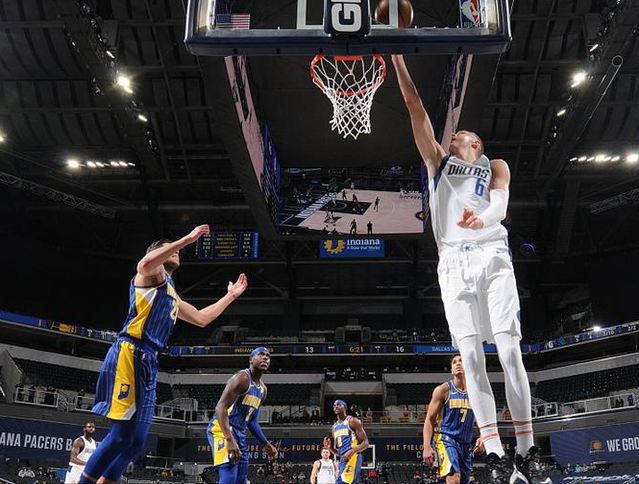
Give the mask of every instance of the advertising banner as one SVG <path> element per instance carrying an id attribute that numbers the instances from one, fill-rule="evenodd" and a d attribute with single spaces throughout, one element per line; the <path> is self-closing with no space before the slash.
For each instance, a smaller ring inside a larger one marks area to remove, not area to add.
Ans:
<path id="1" fill-rule="evenodd" d="M 383 239 L 336 239 L 332 240 L 320 240 L 320 258 L 382 258 L 385 256 L 384 243 Z"/>
<path id="2" fill-rule="evenodd" d="M 602 462 L 639 462 L 639 422 L 617 425 L 611 425 L 604 427 L 591 429 L 562 431 L 551 434 L 551 448 L 556 460 L 563 466 L 567 464 Z"/>

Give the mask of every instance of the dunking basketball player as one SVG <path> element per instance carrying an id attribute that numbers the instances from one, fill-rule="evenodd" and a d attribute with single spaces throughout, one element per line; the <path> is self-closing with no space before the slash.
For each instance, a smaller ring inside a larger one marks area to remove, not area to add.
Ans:
<path id="1" fill-rule="evenodd" d="M 130 284 L 130 308 L 125 324 L 117 339 L 108 352 L 99 375 L 93 412 L 108 417 L 111 422 L 110 432 L 91 456 L 80 479 L 79 484 L 104 483 L 117 483 L 128 464 L 143 450 L 153 416 L 156 397 L 157 368 L 157 353 L 165 348 L 178 317 L 183 320 L 200 327 L 205 327 L 219 316 L 230 304 L 246 290 L 248 283 L 245 275 L 241 274 L 236 283 L 229 282 L 226 295 L 215 303 L 200 310 L 179 298 L 171 276 L 180 265 L 179 250 L 197 241 L 201 236 L 209 233 L 208 225 L 200 225 L 187 235 L 174 243 L 165 238 L 155 242 L 148 247 L 146 255 L 138 262 L 136 274 Z"/>
<path id="2" fill-rule="evenodd" d="M 472 451 L 473 429 L 475 421 L 466 390 L 466 380 L 461 357 L 458 353 L 451 358 L 451 372 L 453 379 L 437 386 L 433 392 L 423 427 L 423 463 L 431 466 L 437 458 L 440 476 L 445 479 L 446 484 L 469 484 L 472 470 Z"/>
<path id="3" fill-rule="evenodd" d="M 65 484 L 77 484 L 80 478 L 88 460 L 96 449 L 96 443 L 93 437 L 95 430 L 95 424 L 92 422 L 87 422 L 83 430 L 83 435 L 74 440 L 71 451 L 69 465 L 65 479 Z"/>
<path id="4" fill-rule="evenodd" d="M 504 372 L 507 402 L 513 418 L 517 443 L 516 466 L 531 483 L 536 481 L 535 471 L 538 451 L 533 442 L 530 389 L 520 350 L 519 298 L 508 243 L 508 232 L 500 222 L 505 218 L 508 204 L 510 175 L 507 163 L 502 159 L 490 160 L 483 154 L 483 144 L 476 132 L 459 131 L 451 136 L 448 155 L 436 140 L 432 125 L 402 57 L 394 54 L 393 60 L 402 94 L 410 116 L 415 141 L 428 171 L 432 225 L 439 252 L 438 276 L 446 315 L 454 345 L 459 349 L 465 365 L 469 397 L 488 456 L 487 460 L 494 482 L 506 483 L 514 470 L 504 454 L 498 432 L 494 396 L 487 376 L 482 341 L 495 342 Z"/>
<path id="5" fill-rule="evenodd" d="M 331 453 L 339 457 L 339 466 L 337 475 L 336 484 L 356 484 L 361 470 L 362 461 L 362 457 L 361 453 L 368 448 L 369 444 L 368 438 L 359 419 L 353 416 L 347 416 L 346 412 L 348 407 L 346 403 L 342 400 L 336 400 L 333 405 L 333 410 L 338 420 L 332 425 L 332 435 L 335 445 L 333 446 L 329 437 L 324 437 L 324 447 L 330 450 Z"/>
<path id="6" fill-rule="evenodd" d="M 335 480 L 338 470 L 338 465 L 336 461 L 330 459 L 331 453 L 328 448 L 323 448 L 321 452 L 321 459 L 317 460 L 314 462 L 310 478 L 310 484 L 335 484 Z"/>
<path id="7" fill-rule="evenodd" d="M 268 440 L 262 431 L 259 422 L 260 407 L 267 395 L 267 387 L 260 379 L 270 366 L 270 353 L 266 347 L 258 347 L 252 351 L 249 361 L 249 368 L 239 372 L 229 379 L 215 409 L 215 413 L 209 424 L 207 431 L 207 437 L 211 448 L 213 460 L 213 466 L 218 469 L 219 479 L 219 484 L 246 484 L 249 460 L 248 447 L 246 435 L 247 427 L 262 445 L 270 458 L 276 458 L 277 450 Z"/>

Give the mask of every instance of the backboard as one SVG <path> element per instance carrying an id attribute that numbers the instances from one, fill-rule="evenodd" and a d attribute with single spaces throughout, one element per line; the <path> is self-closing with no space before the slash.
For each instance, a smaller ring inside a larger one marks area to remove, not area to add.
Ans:
<path id="1" fill-rule="evenodd" d="M 336 55 L 405 54 L 491 54 L 505 51 L 511 39 L 507 0 L 413 0 L 414 21 L 410 28 L 398 28 L 399 0 L 389 0 L 389 25 L 381 25 L 373 20 L 370 34 L 363 36 L 342 36 L 326 34 L 323 27 L 325 0 L 188 0 L 185 42 L 189 51 L 196 55 L 222 56 L 233 55 L 309 55 L 323 54 Z M 378 0 L 371 0 L 370 11 L 375 12 Z"/>

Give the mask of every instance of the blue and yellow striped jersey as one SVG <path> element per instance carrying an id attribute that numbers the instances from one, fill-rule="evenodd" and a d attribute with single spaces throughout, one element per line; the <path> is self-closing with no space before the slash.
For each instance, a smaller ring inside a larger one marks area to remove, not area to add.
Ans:
<path id="1" fill-rule="evenodd" d="M 250 379 L 250 384 L 248 390 L 244 393 L 238 396 L 235 402 L 228 408 L 229 424 L 232 428 L 241 432 L 246 432 L 247 423 L 259 409 L 265 397 L 265 389 L 263 384 L 257 385 L 254 381 L 251 373 L 249 369 L 245 369 Z M 209 431 L 214 432 L 222 432 L 215 414 L 209 426 Z"/>
<path id="2" fill-rule="evenodd" d="M 333 424 L 332 431 L 333 437 L 335 441 L 335 446 L 338 451 L 340 458 L 347 452 L 358 445 L 357 439 L 353 431 L 350 427 L 349 423 L 351 416 L 347 416 L 345 420 L 341 422 L 337 421 Z"/>
<path id="3" fill-rule="evenodd" d="M 143 287 L 134 285 L 134 278 L 130 284 L 130 303 L 128 315 L 120 336 L 128 336 L 138 340 L 157 351 L 161 351 L 165 348 L 172 333 L 177 318 L 179 299 L 173 282 L 169 274 L 165 273 L 166 281 L 156 286 Z"/>
<path id="4" fill-rule="evenodd" d="M 463 443 L 470 443 L 473 439 L 473 429 L 475 418 L 468 397 L 467 392 L 463 392 L 457 389 L 451 380 L 445 383 L 449 386 L 448 396 L 440 413 L 437 417 L 437 427 L 433 430 L 437 433 L 445 434 Z"/>

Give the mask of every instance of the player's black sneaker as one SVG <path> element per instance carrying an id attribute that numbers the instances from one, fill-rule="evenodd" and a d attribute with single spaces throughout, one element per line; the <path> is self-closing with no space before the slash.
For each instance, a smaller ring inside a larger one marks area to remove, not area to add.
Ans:
<path id="1" fill-rule="evenodd" d="M 527 452 L 526 456 L 522 456 L 517 453 L 515 457 L 515 463 L 516 471 L 522 474 L 529 484 L 544 484 L 551 482 L 539 458 L 539 448 L 533 445 Z"/>
<path id="2" fill-rule="evenodd" d="M 510 484 L 510 479 L 514 469 L 511 461 L 505 454 L 502 458 L 491 452 L 486 458 L 487 466 L 486 466 L 489 473 L 489 484 Z"/>

